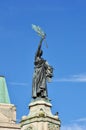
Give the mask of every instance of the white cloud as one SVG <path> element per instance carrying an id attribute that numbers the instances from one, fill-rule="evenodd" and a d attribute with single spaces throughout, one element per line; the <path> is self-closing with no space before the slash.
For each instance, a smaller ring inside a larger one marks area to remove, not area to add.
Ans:
<path id="1" fill-rule="evenodd" d="M 71 125 L 63 126 L 62 125 L 61 130 L 86 130 L 86 126 L 85 125 L 73 124 Z"/>
<path id="2" fill-rule="evenodd" d="M 54 79 L 53 82 L 86 82 L 86 74 L 81 74 L 77 75 L 73 75 L 66 78 L 62 78 Z"/>
<path id="3" fill-rule="evenodd" d="M 9 82 L 10 85 L 21 86 L 28 86 L 28 83 L 16 82 Z"/>
<path id="4" fill-rule="evenodd" d="M 68 125 L 63 125 L 61 128 L 61 130 L 86 130 L 86 117 L 84 118 L 82 118 L 71 121 L 72 123 Z"/>
<path id="5" fill-rule="evenodd" d="M 85 122 L 86 122 L 86 118 L 79 118 L 81 119 L 73 120 L 73 122 L 82 122 L 80 123 Z"/>

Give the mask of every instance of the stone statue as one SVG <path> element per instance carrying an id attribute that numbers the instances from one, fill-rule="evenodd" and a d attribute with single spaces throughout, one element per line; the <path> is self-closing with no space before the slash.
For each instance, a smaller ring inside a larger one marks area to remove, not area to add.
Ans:
<path id="1" fill-rule="evenodd" d="M 49 83 L 53 75 L 53 68 L 49 65 L 47 61 L 42 58 L 42 56 L 43 52 L 41 48 L 42 48 L 42 43 L 45 38 L 46 34 L 42 31 L 40 27 L 35 25 L 32 25 L 33 28 L 41 37 L 40 43 L 39 43 L 37 51 L 35 55 L 35 59 L 34 63 L 35 67 L 34 68 L 34 72 L 32 86 L 32 98 L 34 98 L 34 99 L 39 97 L 42 98 L 46 98 L 48 97 L 47 86 L 47 82 L 46 84 L 47 80 Z"/>

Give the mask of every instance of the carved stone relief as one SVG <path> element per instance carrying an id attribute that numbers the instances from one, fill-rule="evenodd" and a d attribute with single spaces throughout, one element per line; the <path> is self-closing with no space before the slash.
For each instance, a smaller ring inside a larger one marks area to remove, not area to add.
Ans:
<path id="1" fill-rule="evenodd" d="M 48 130 L 58 130 L 58 126 L 52 123 L 49 123 L 48 126 Z"/>
<path id="2" fill-rule="evenodd" d="M 26 130 L 32 130 L 34 129 L 30 126 L 26 128 L 24 129 Z"/>

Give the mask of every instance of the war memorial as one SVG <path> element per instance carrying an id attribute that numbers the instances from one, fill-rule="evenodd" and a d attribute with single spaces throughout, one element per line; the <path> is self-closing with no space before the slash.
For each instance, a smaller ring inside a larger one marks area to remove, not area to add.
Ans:
<path id="1" fill-rule="evenodd" d="M 44 41 L 45 43 L 46 36 L 45 32 L 38 26 L 34 25 L 32 25 L 32 27 L 37 33 L 41 38 L 39 43 L 38 48 L 35 54 L 34 63 L 34 72 L 32 82 L 32 99 L 30 103 L 29 104 L 29 112 L 27 116 L 22 116 L 21 121 L 18 123 L 16 123 L 16 109 L 15 105 L 11 104 L 10 101 L 9 95 L 6 83 L 5 78 L 4 76 L 0 76 L 0 130 L 60 130 L 61 122 L 58 116 L 58 113 L 55 115 L 52 114 L 51 109 L 52 105 L 50 100 L 48 97 L 47 82 L 51 82 L 51 80 L 53 76 L 53 67 L 50 65 L 48 63 L 42 56 L 43 54 L 42 45 Z"/>

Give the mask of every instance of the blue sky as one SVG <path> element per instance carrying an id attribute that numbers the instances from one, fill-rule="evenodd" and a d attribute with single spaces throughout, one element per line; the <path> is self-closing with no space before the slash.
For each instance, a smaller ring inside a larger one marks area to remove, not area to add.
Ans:
<path id="1" fill-rule="evenodd" d="M 0 2 L 0 75 L 5 75 L 7 83 L 10 97 L 12 103 L 16 105 L 17 109 L 17 120 L 19 121 L 23 115 L 28 115 L 28 105 L 31 101 L 32 77 L 34 69 L 34 65 L 33 65 L 35 53 L 40 39 L 35 32 L 31 29 L 31 24 L 35 24 L 41 26 L 47 35 L 47 39 L 48 49 L 46 47 L 43 43 L 43 49 L 44 53 L 43 57 L 54 67 L 54 75 L 52 83 L 48 83 L 48 89 L 49 97 L 52 101 L 52 111 L 54 114 L 57 110 L 59 112 L 59 116 L 61 120 L 62 124 L 61 130 L 85 130 L 86 128 L 86 82 L 86 31 L 86 0 L 55 0 L 51 1 L 47 0 L 48 1 L 35 0 L 37 1 L 31 0 L 4 0 Z"/>

